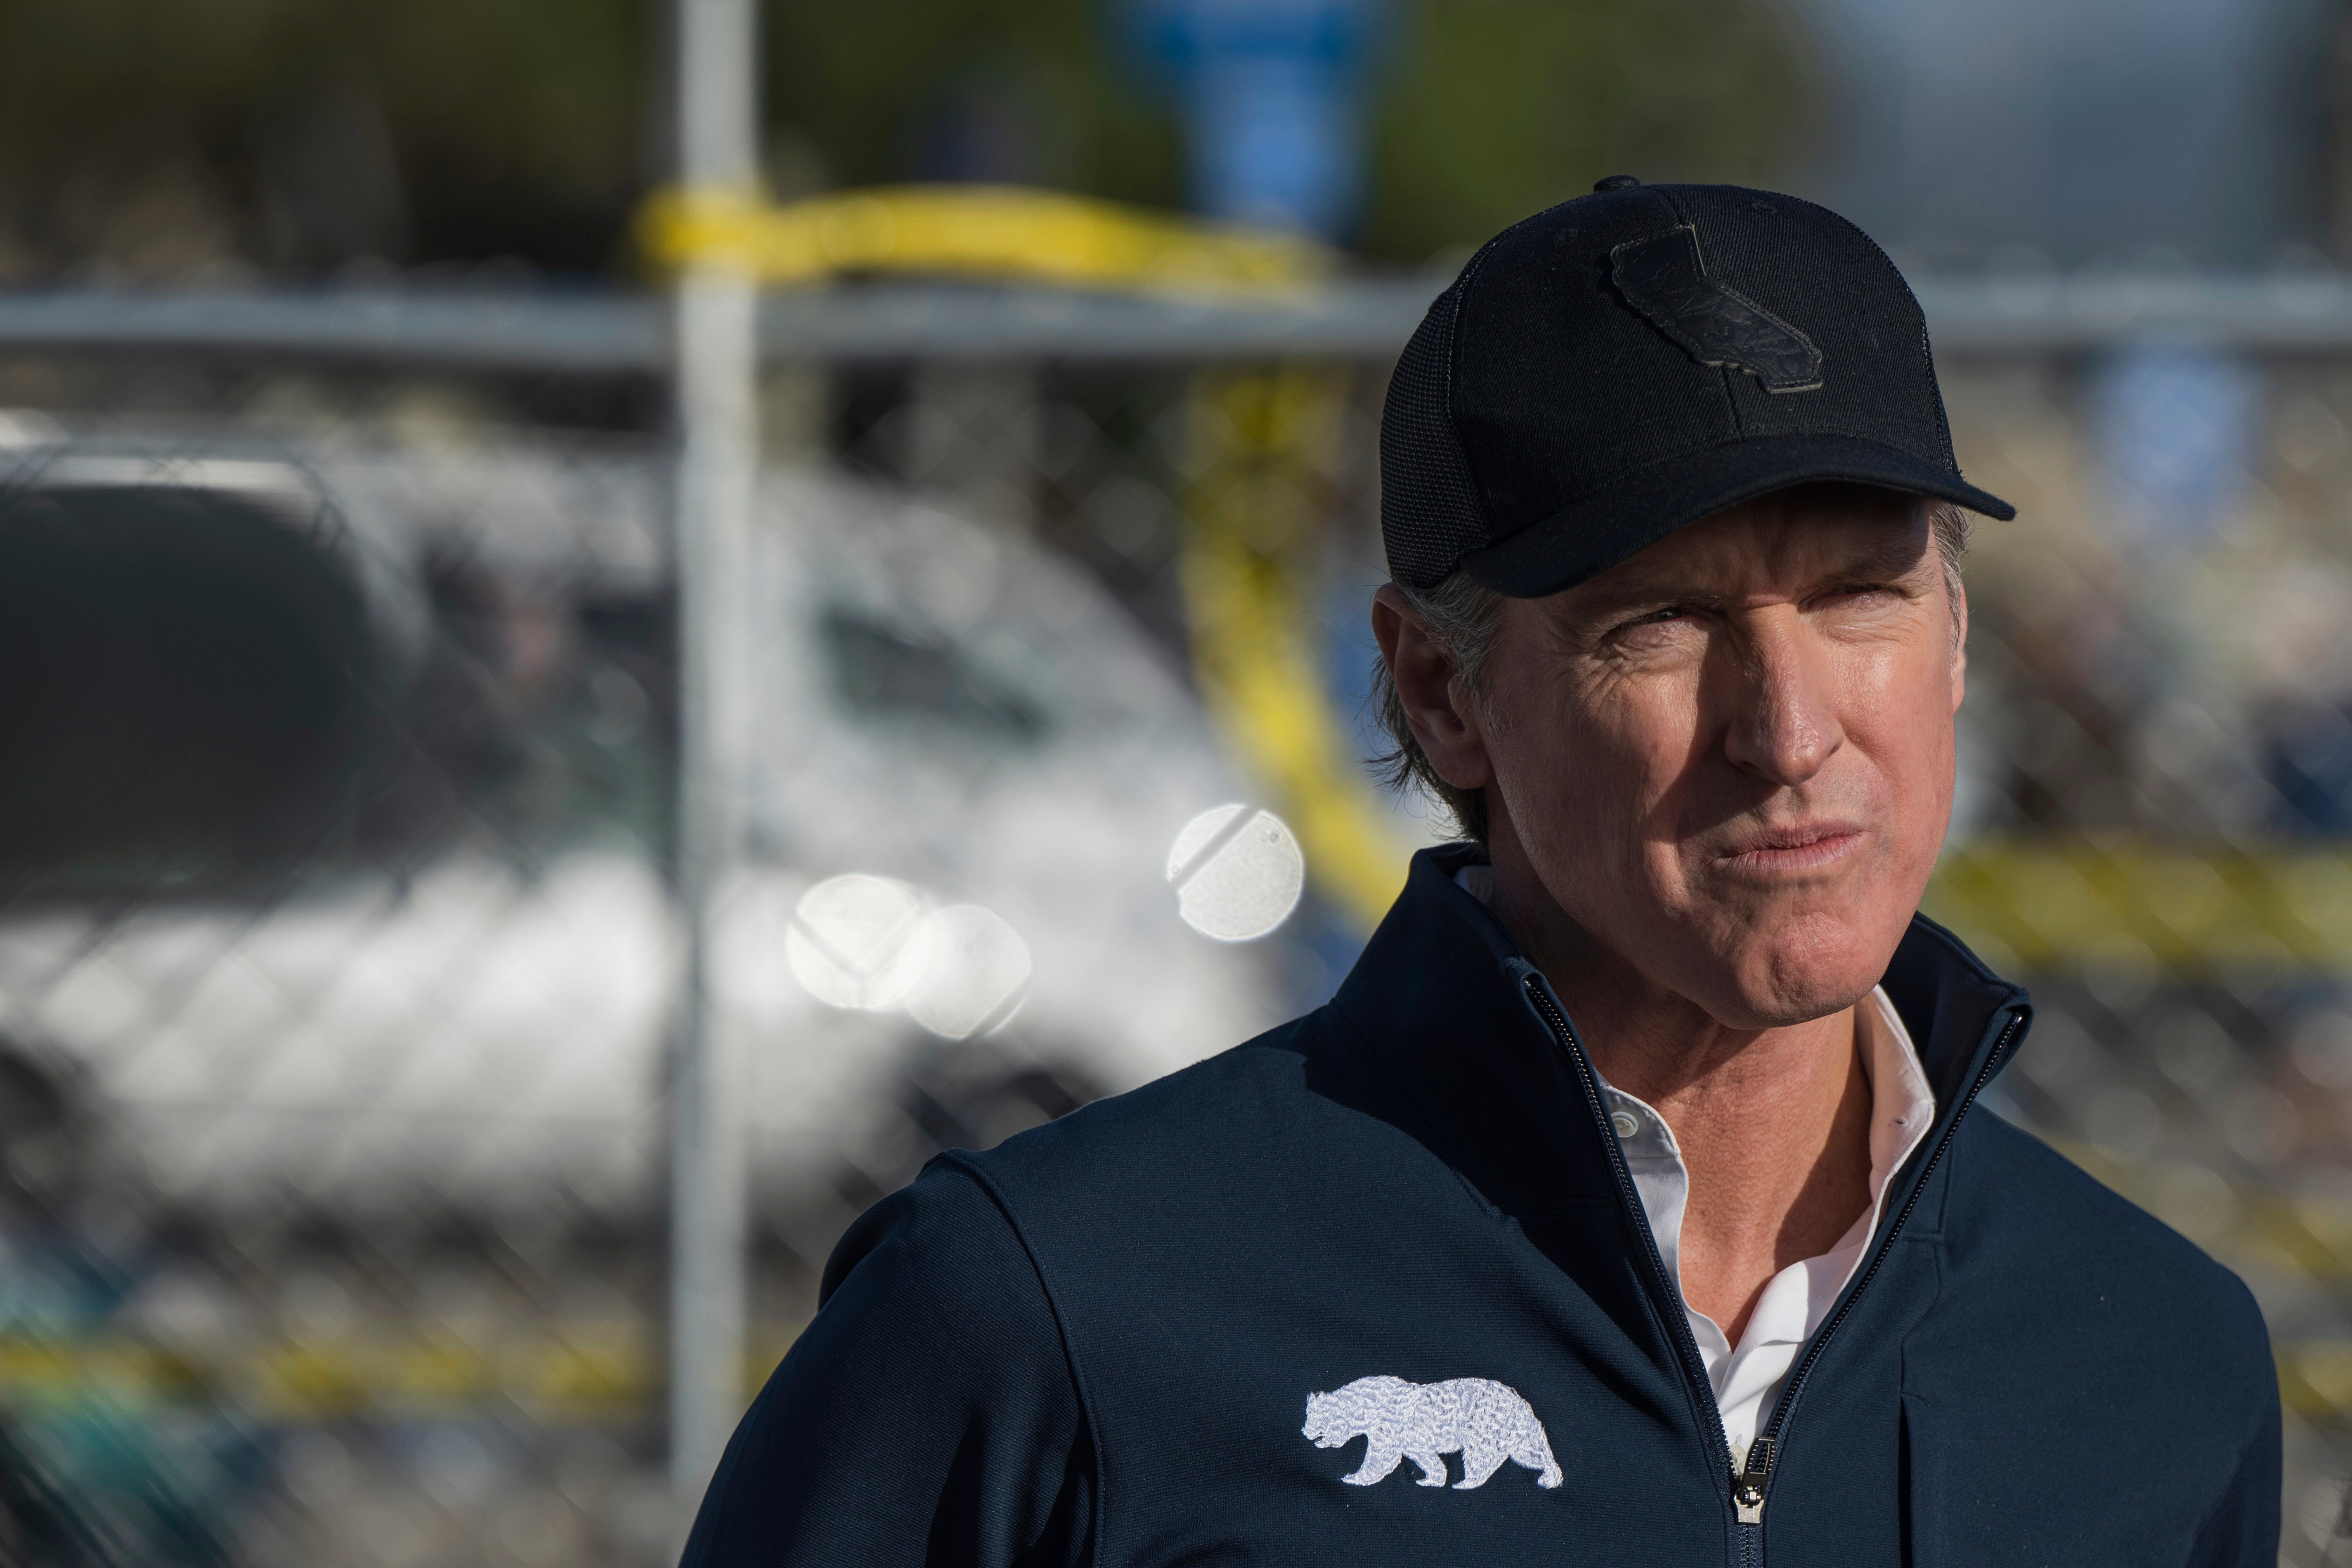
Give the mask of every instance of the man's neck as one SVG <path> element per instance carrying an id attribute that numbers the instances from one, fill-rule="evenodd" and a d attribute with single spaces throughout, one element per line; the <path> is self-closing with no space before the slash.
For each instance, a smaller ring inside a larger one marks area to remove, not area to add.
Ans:
<path id="1" fill-rule="evenodd" d="M 1680 1250 L 1681 1284 L 1689 1305 L 1714 1320 L 1736 1345 L 1763 1287 L 1784 1267 L 1827 1251 L 1869 1206 L 1871 1087 L 1863 1064 L 1853 1008 L 1781 1028 L 1738 1029 L 1723 1025 L 1693 1002 L 1654 983 L 1571 921 L 1525 865 L 1506 855 L 1496 866 L 1492 909 L 1559 994 L 1596 1068 L 1612 1085 L 1652 1105 L 1673 1131 L 1690 1176 Z"/>

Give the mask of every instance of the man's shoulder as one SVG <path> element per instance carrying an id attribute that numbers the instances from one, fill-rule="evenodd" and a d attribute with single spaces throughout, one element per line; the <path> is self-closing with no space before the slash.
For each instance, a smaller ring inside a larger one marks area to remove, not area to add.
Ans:
<path id="1" fill-rule="evenodd" d="M 1049 1258 L 1084 1259 L 1086 1274 L 1150 1262 L 1166 1245 L 1245 1216 L 1250 1196 L 1264 1196 L 1266 1151 L 1333 1141 L 1300 1129 L 1318 1115 L 1314 1043 L 1319 1020 L 1312 1014 L 1126 1093 L 1096 1101 L 983 1151 L 950 1149 L 934 1159 L 914 1181 L 874 1204 L 845 1234 L 827 1268 L 820 1294 L 825 1300 L 854 1270 L 890 1259 L 899 1274 L 898 1295 L 950 1311 L 956 1279 L 970 1271 L 1032 1280 Z"/>
<path id="2" fill-rule="evenodd" d="M 2131 1334 L 2145 1346 L 2150 1334 L 2172 1334 L 2218 1352 L 2233 1351 L 2269 1363 L 2267 1331 L 2254 1299 L 2239 1277 L 2187 1238 L 2034 1134 L 1997 1115 L 1969 1117 L 1954 1173 L 1955 1198 L 1947 1218 L 1947 1239 L 1972 1267 L 2044 1313 L 2062 1309 L 2132 1326 Z"/>
<path id="3" fill-rule="evenodd" d="M 2189 1503 L 2166 1529 L 2182 1533 L 2172 1560 L 2252 1562 L 2275 1550 L 2276 1524 L 2262 1499 L 2277 1497 L 2278 1382 L 2261 1311 L 2243 1283 L 2190 1242 L 2029 1131 L 1990 1113 L 1966 1117 L 1951 1154 L 1949 1184 L 1922 1229 L 1938 1252 L 1928 1312 L 1900 1342 L 1901 1384 L 1911 1450 L 1949 1474 L 1970 1474 L 1980 1495 L 2007 1497 L 2022 1516 L 2064 1516 L 2084 1477 L 2108 1478 L 2109 1499 L 2125 1494 L 2125 1476 L 2145 1501 L 2134 1515 L 2079 1513 L 2071 1544 L 2059 1530 L 2055 1560 L 2099 1560 L 2091 1537 L 2111 1540 L 2164 1516 L 2162 1498 Z M 2193 1520 L 2208 1542 L 2243 1532 L 2250 1553 L 2180 1549 Z M 1952 1521 L 1956 1539 L 1995 1526 Z"/>
<path id="4" fill-rule="evenodd" d="M 1025 1186 L 1098 1184 L 1113 1173 L 1130 1181 L 1159 1165 L 1171 1176 L 1193 1179 L 1219 1147 L 1254 1140 L 1312 1113 L 1318 1037 L 1328 1025 L 1321 1014 L 1309 1014 L 1137 1089 L 1087 1105 L 982 1152 L 958 1152 L 950 1159 L 991 1186 L 1000 1182 Z"/>

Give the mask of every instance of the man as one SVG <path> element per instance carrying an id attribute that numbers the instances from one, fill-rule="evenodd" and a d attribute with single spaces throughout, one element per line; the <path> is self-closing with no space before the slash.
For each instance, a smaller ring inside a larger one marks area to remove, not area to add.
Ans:
<path id="1" fill-rule="evenodd" d="M 1915 910 L 1948 826 L 1967 613 L 1956 572 L 1964 509 L 2012 515 L 1958 475 L 1916 303 L 1881 251 L 1843 220 L 1800 200 L 1732 187 L 1644 186 L 1622 175 L 1498 237 L 1433 305 L 1394 374 L 1382 432 L 1383 524 L 1392 576 L 1374 608 L 1401 765 L 1454 805 L 1471 841 L 1416 857 L 1407 888 L 1332 1004 L 1245 1047 L 980 1154 L 951 1153 L 857 1223 L 825 1271 L 824 1308 L 744 1421 L 687 1552 L 693 1564 L 964 1564 L 1907 1563 L 2253 1564 L 2275 1561 L 2280 1484 L 2278 1405 L 2263 1327 L 2244 1289 L 2188 1244 L 1973 1101 L 2025 1037 L 2028 1000 Z"/>

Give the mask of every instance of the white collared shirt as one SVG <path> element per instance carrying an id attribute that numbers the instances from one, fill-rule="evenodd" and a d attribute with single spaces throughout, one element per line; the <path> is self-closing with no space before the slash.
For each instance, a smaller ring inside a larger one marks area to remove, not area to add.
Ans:
<path id="1" fill-rule="evenodd" d="M 1768 1282 L 1736 1348 L 1715 1321 L 1683 1302 L 1722 1415 L 1735 1469 L 1741 1467 L 1760 1422 L 1770 1409 L 1801 1347 L 1820 1326 L 1860 1264 L 1879 1221 L 1888 1183 L 1934 1123 L 1935 1103 L 1915 1046 L 1883 988 L 1874 988 L 1853 1010 L 1862 1064 L 1872 1089 L 1870 1205 L 1828 1252 L 1788 1265 Z M 1601 1092 L 1666 1269 L 1680 1292 L 1679 1244 L 1689 1184 L 1688 1173 L 1671 1130 L 1653 1107 L 1601 1080 Z"/>
<path id="2" fill-rule="evenodd" d="M 1853 1010 L 1862 1066 L 1872 1090 L 1870 1205 L 1829 1252 L 1789 1265 L 1769 1281 L 1736 1348 L 1718 1324 L 1690 1306 L 1680 1279 L 1679 1244 L 1689 1187 L 1688 1171 L 1671 1130 L 1653 1107 L 1595 1076 L 1669 1278 L 1674 1279 L 1722 1415 L 1734 1469 L 1743 1468 L 1748 1447 L 1804 1344 L 1817 1330 L 1857 1268 L 1878 1226 L 1887 1184 L 1929 1131 L 1935 1118 L 1935 1101 L 1914 1043 L 1883 988 L 1875 987 Z M 1483 903 L 1491 901 L 1492 868 L 1473 865 L 1456 873 L 1455 882 Z"/>

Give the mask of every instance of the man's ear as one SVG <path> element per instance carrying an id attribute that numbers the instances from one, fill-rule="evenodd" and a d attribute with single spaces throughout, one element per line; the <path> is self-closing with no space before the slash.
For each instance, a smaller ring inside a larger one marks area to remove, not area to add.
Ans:
<path id="1" fill-rule="evenodd" d="M 1459 790 L 1481 789 L 1493 776 L 1479 709 L 1456 676 L 1453 659 L 1431 635 L 1423 618 L 1392 584 L 1377 590 L 1371 611 L 1372 629 L 1414 737 L 1438 776 Z"/>
<path id="2" fill-rule="evenodd" d="M 1952 711 L 1956 715 L 1964 700 L 1966 689 L 1967 654 L 1966 649 L 1969 626 L 1969 605 L 1965 586 L 1956 574 L 1947 574 L 1948 605 L 1952 619 Z"/>

